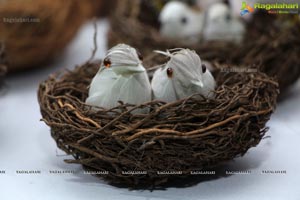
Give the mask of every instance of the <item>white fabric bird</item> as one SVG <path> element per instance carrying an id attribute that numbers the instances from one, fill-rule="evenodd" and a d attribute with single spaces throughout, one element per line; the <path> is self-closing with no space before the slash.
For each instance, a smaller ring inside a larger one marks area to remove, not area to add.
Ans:
<path id="1" fill-rule="evenodd" d="M 213 5 L 209 8 L 207 15 L 206 23 L 204 29 L 204 36 L 203 36 L 205 41 L 210 41 L 214 40 L 219 41 L 229 41 L 239 43 L 242 41 L 245 31 L 245 26 L 239 19 L 239 18 L 233 16 L 230 9 L 226 4 L 222 3 L 218 3 Z"/>
<path id="2" fill-rule="evenodd" d="M 98 72 L 92 81 L 90 86 L 88 99 L 87 97 L 86 102 L 89 105 L 101 107 L 108 109 L 115 107 L 119 105 L 118 101 L 123 101 L 121 102 L 137 105 L 150 101 L 151 101 L 151 87 L 149 79 L 145 69 L 142 64 L 142 58 L 139 52 L 135 49 L 127 45 L 123 44 L 119 44 L 108 51 L 108 52 Z M 145 113 L 147 109 L 139 109 L 136 113 Z"/>
<path id="3" fill-rule="evenodd" d="M 184 3 L 179 1 L 170 1 L 165 5 L 160 14 L 159 18 L 160 24 L 161 22 L 160 32 L 162 36 L 172 39 L 183 39 L 187 42 L 192 43 L 196 42 L 200 40 L 203 28 L 204 22 L 204 15 L 202 12 L 194 10 Z"/>
<path id="4" fill-rule="evenodd" d="M 213 92 L 216 86 L 216 83 L 212 75 L 205 65 L 203 65 L 199 56 L 195 52 L 188 49 L 176 49 L 178 50 L 172 53 L 168 51 L 167 52 L 155 51 L 171 58 L 162 68 L 155 71 L 151 84 L 153 92 L 154 98 L 160 100 L 167 102 L 172 102 L 184 98 L 186 98 L 194 94 L 201 94 L 208 98 L 214 98 L 214 94 Z"/>
<path id="5" fill-rule="evenodd" d="M 203 9 L 207 10 L 210 6 L 214 4 L 223 2 L 225 0 L 198 0 L 196 1 L 198 5 L 198 6 L 202 8 Z"/>

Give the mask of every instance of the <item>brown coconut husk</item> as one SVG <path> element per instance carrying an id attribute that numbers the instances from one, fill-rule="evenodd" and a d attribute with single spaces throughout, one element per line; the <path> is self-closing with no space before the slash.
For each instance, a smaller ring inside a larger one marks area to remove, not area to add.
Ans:
<path id="1" fill-rule="evenodd" d="M 0 42 L 0 90 L 3 84 L 3 80 L 7 70 L 6 66 L 5 51 L 5 46 L 4 44 Z"/>
<path id="2" fill-rule="evenodd" d="M 85 169 L 99 173 L 98 176 L 114 184 L 124 184 L 128 187 L 156 187 L 174 178 L 185 178 L 191 176 L 191 171 L 210 169 L 235 158 L 244 155 L 250 147 L 255 147 L 261 140 L 267 131 L 266 124 L 275 108 L 278 91 L 278 84 L 275 80 L 260 72 L 238 73 L 216 71 L 215 76 L 218 86 L 215 92 L 217 97 L 213 100 L 194 98 L 198 95 L 167 104 L 160 101 L 153 101 L 138 105 L 130 105 L 120 102 L 119 106 L 110 110 L 100 109 L 96 111 L 84 103 L 88 95 L 88 88 L 101 63 L 99 63 L 86 63 L 72 71 L 50 75 L 48 80 L 40 84 L 38 95 L 38 99 L 44 122 L 51 128 L 51 134 L 56 142 L 58 147 L 75 158 L 65 162 L 70 163 L 81 164 Z M 130 114 L 134 109 L 149 107 L 151 113 L 142 115 Z M 140 171 L 147 172 L 147 174 L 125 175 L 131 171 Z M 168 174 L 157 174 L 166 171 L 181 173 L 176 175 Z"/>
<path id="3" fill-rule="evenodd" d="M 56 56 L 60 54 L 69 42 L 73 39 L 79 28 L 86 19 L 86 14 L 83 8 L 81 8 L 79 0 L 68 0 L 64 1 L 56 0 L 29 0 L 25 1 L 21 0 L 8 0 L 0 3 L 0 16 L 1 20 L 0 27 L 0 40 L 5 42 L 7 50 L 7 60 L 9 64 L 8 72 L 11 72 L 36 67 L 40 67 L 46 64 Z M 20 19 L 25 20 L 32 20 L 36 22 L 20 22 Z M 17 19 L 17 21 L 8 22 L 7 19 L 12 20 Z"/>
<path id="4" fill-rule="evenodd" d="M 98 17 L 105 17 L 112 13 L 114 11 L 114 7 L 116 3 L 117 0 L 108 0 L 110 1 L 104 0 L 86 0 L 80 2 L 81 6 L 84 8 L 86 13 L 89 18 Z"/>
<path id="5" fill-rule="evenodd" d="M 252 19 L 247 25 L 247 32 L 244 40 L 239 46 L 228 42 L 202 42 L 198 44 L 188 45 L 184 41 L 170 40 L 162 37 L 159 33 L 158 16 L 158 12 L 151 12 L 145 8 L 149 3 L 149 1 L 131 0 L 119 0 L 115 11 L 110 20 L 111 24 L 111 28 L 108 35 L 108 45 L 111 47 L 119 43 L 125 43 L 133 46 L 139 49 L 144 55 L 149 56 L 151 61 L 154 49 L 163 50 L 181 47 L 193 49 L 199 54 L 201 58 L 208 61 L 237 66 L 243 65 L 244 66 L 251 65 L 260 66 L 260 70 L 272 77 L 276 77 L 280 83 L 280 88 L 283 92 L 299 78 L 300 74 L 300 61 L 299 57 L 300 53 L 300 21 L 297 15 L 283 16 L 272 15 L 262 12 L 258 12 L 254 14 Z"/>

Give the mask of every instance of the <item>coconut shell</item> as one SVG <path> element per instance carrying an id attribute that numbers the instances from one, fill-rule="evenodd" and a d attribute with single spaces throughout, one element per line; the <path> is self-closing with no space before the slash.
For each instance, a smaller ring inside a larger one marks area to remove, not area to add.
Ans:
<path id="1" fill-rule="evenodd" d="M 3 82 L 3 80 L 7 70 L 6 66 L 5 51 L 5 46 L 4 44 L 0 42 L 0 89 L 1 89 Z"/>
<path id="2" fill-rule="evenodd" d="M 187 48 L 194 49 L 200 56 L 204 60 L 237 66 L 243 65 L 252 67 L 252 65 L 259 66 L 261 71 L 269 75 L 278 79 L 282 93 L 290 86 L 297 81 L 300 76 L 300 20 L 297 15 L 271 15 L 264 12 L 258 12 L 254 13 L 253 17 L 247 25 L 247 30 L 243 42 L 239 45 L 228 42 L 201 42 L 191 45 L 179 40 L 170 40 L 162 37 L 159 33 L 157 13 L 148 12 L 145 8 L 151 4 L 147 1 L 131 0 L 119 0 L 115 11 L 111 17 L 111 28 L 108 35 L 108 46 L 111 47 L 119 43 L 126 43 L 139 49 L 146 57 L 150 57 L 149 61 L 153 56 L 153 50 L 163 50 L 175 48 Z"/>
<path id="3" fill-rule="evenodd" d="M 167 104 L 157 100 L 138 105 L 130 105 L 120 102 L 119 106 L 110 110 L 100 108 L 96 111 L 84 103 L 88 95 L 88 87 L 99 68 L 100 63 L 88 63 L 71 71 L 51 75 L 47 80 L 40 84 L 38 96 L 43 121 L 51 128 L 51 134 L 58 147 L 75 158 L 66 160 L 67 163 L 80 164 L 86 169 L 96 173 L 110 183 L 130 187 L 157 187 L 175 178 L 187 178 L 193 176 L 190 172 L 214 168 L 223 163 L 245 154 L 249 148 L 254 147 L 260 142 L 267 130 L 266 124 L 275 108 L 278 92 L 278 84 L 275 80 L 260 72 L 238 73 L 224 72 L 217 70 L 214 75 L 218 85 L 215 100 L 194 98 L 198 95 Z M 149 107 L 151 113 L 142 115 L 131 114 L 131 110 Z M 154 62 L 150 67 L 159 64 Z M 143 172 L 135 174 L 129 172 Z"/>
<path id="4" fill-rule="evenodd" d="M 108 0 L 110 1 L 104 0 L 86 0 L 80 2 L 81 6 L 83 7 L 89 18 L 98 17 L 104 17 L 112 13 L 113 10 L 117 0 Z"/>
<path id="5" fill-rule="evenodd" d="M 47 63 L 56 56 L 62 53 L 63 50 L 75 35 L 82 24 L 86 19 L 86 14 L 80 6 L 79 0 L 67 0 L 63 1 L 57 0 L 29 0 L 25 1 L 21 0 L 8 0 L 0 3 L 0 16 L 1 20 L 0 27 L 0 40 L 5 42 L 7 50 L 6 52 L 9 65 L 8 71 L 11 72 L 36 67 L 41 67 Z"/>

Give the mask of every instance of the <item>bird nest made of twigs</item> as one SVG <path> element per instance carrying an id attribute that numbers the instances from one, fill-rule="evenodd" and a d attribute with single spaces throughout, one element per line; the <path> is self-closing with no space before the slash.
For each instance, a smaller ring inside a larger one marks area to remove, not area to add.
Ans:
<path id="1" fill-rule="evenodd" d="M 150 1 L 136 0 L 119 0 L 115 11 L 110 19 L 111 27 L 108 36 L 108 45 L 111 47 L 119 43 L 126 43 L 136 47 L 145 55 L 151 56 L 153 49 L 169 49 L 179 47 L 184 47 L 194 49 L 204 60 L 226 64 L 230 64 L 238 66 L 242 66 L 255 64 L 260 67 L 260 71 L 264 72 L 272 77 L 277 77 L 282 93 L 300 77 L 300 61 L 299 57 L 300 53 L 300 21 L 297 15 L 273 15 L 262 12 L 258 12 L 254 13 L 252 19 L 247 24 L 247 30 L 243 41 L 238 45 L 228 42 L 201 42 L 196 44 L 190 45 L 178 40 L 170 40 L 161 36 L 159 32 L 158 17 L 158 13 L 151 10 L 151 5 L 148 5 Z"/>
<path id="2" fill-rule="evenodd" d="M 81 6 L 79 0 L 68 0 L 64 1 L 54 0 L 29 0 L 25 1 L 21 0 L 12 0 L 8 1 L 2 1 L 0 4 L 0 16 L 1 20 L 0 27 L 0 40 L 5 42 L 6 48 L 7 61 L 9 65 L 8 70 L 9 72 L 36 67 L 41 67 L 45 65 L 56 56 L 60 54 L 67 45 L 73 38 L 82 24 L 84 23 L 87 17 L 86 12 Z"/>
<path id="3" fill-rule="evenodd" d="M 222 163 L 244 155 L 248 149 L 255 146 L 260 142 L 267 130 L 266 124 L 275 108 L 278 91 L 278 83 L 263 73 L 259 72 L 240 73 L 216 71 L 215 76 L 218 85 L 215 99 L 211 100 L 204 99 L 200 100 L 194 96 L 171 103 L 165 103 L 157 100 L 139 105 L 130 105 L 120 102 L 119 106 L 110 110 L 101 109 L 97 111 L 84 103 L 88 95 L 88 87 L 99 68 L 100 63 L 87 63 L 71 71 L 51 75 L 48 79 L 39 85 L 38 98 L 43 120 L 51 129 L 51 134 L 56 142 L 58 147 L 75 158 L 65 162 L 80 164 L 86 169 L 94 172 L 108 181 L 115 184 L 121 183 L 132 188 L 139 185 L 148 186 L 158 186 L 175 177 L 190 177 L 193 170 L 200 170 L 209 169 Z M 150 112 L 146 114 L 132 114 L 132 110 L 148 106 Z"/>

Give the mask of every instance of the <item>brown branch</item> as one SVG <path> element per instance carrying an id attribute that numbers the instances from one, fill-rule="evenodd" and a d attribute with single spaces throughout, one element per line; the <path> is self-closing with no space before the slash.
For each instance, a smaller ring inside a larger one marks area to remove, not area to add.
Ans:
<path id="1" fill-rule="evenodd" d="M 61 108 L 67 107 L 71 109 L 80 120 L 87 122 L 94 125 L 97 128 L 101 128 L 101 126 L 97 123 L 91 119 L 83 116 L 79 113 L 78 112 L 77 110 L 76 112 L 75 106 L 74 108 L 71 104 L 67 103 L 63 104 L 61 98 L 60 100 L 59 98 L 58 103 Z"/>

